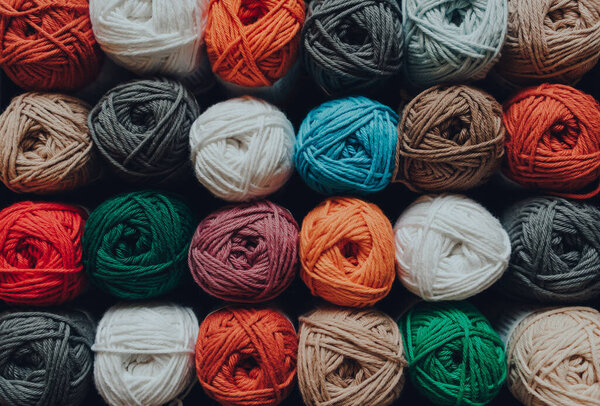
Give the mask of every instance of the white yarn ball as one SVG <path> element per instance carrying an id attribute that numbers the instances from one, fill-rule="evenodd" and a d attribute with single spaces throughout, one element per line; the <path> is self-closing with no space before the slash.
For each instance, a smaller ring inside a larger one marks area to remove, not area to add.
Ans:
<path id="1" fill-rule="evenodd" d="M 111 406 L 129 406 L 133 405 L 158 406 L 168 403 L 184 392 L 195 380 L 194 352 L 199 326 L 198 320 L 191 309 L 170 303 L 132 303 L 113 306 L 103 316 L 98 326 L 93 349 L 95 353 L 94 372 L 94 379 L 97 390 L 104 400 Z"/>
<path id="2" fill-rule="evenodd" d="M 274 106 L 262 100 L 246 96 L 218 103 L 206 110 L 193 124 L 190 133 L 191 157 L 197 179 L 213 194 L 225 200 L 234 201 L 244 201 L 266 196 L 278 190 L 289 178 L 293 171 L 293 162 L 292 158 L 295 139 L 293 126 L 284 114 Z"/>
<path id="3" fill-rule="evenodd" d="M 426 300 L 434 301 L 447 300 L 462 300 L 485 290 L 501 277 L 508 265 L 511 249 L 509 237 L 498 220 L 489 213 L 483 206 L 462 195 L 442 195 L 440 196 L 423 196 L 418 199 L 401 214 L 394 227 L 397 269 L 400 280 L 407 289 Z"/>
<path id="4" fill-rule="evenodd" d="M 105 53 L 112 59 L 123 66 L 139 74 L 149 74 L 160 73 L 182 75 L 192 72 L 199 67 L 202 53 L 203 39 L 207 16 L 208 0 L 90 0 L 89 7 L 93 31 L 97 41 Z"/>

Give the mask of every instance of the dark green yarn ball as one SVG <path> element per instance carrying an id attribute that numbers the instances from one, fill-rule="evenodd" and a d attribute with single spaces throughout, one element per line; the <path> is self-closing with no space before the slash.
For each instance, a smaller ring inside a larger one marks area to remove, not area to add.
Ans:
<path id="1" fill-rule="evenodd" d="M 492 328 L 488 320 L 473 306 L 465 302 L 441 302 L 431 303 L 423 302 L 414 307 L 398 322 L 403 336 L 406 357 L 409 364 L 408 372 L 412 382 L 422 394 L 438 405 L 463 405 L 476 406 L 488 404 L 498 394 L 504 383 L 507 373 L 504 346 L 498 335 Z"/>
<path id="2" fill-rule="evenodd" d="M 143 299 L 159 296 L 177 287 L 187 269 L 187 251 L 194 229 L 194 216 L 189 207 L 179 199 L 171 195 L 150 191 L 143 191 L 120 195 L 104 202 L 92 212 L 86 224 L 83 238 L 84 256 L 84 265 L 93 284 L 109 294 L 126 299 Z"/>

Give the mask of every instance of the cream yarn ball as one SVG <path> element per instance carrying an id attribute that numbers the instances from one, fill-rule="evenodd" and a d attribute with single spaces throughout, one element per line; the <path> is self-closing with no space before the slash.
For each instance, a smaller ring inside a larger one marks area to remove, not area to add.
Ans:
<path id="1" fill-rule="evenodd" d="M 408 290 L 426 300 L 432 301 L 449 300 L 462 300 L 485 290 L 501 277 L 508 265 L 511 249 L 509 237 L 497 219 L 478 203 L 462 195 L 442 195 L 438 196 L 421 196 L 401 214 L 394 227 L 397 271 L 401 281 Z"/>

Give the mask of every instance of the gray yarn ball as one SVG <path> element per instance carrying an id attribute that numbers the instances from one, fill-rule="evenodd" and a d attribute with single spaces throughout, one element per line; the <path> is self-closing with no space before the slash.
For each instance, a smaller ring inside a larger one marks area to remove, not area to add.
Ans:
<path id="1" fill-rule="evenodd" d="M 189 132 L 192 124 L 200 113 L 200 109 L 193 95 L 177 81 L 165 79 L 153 79 L 151 80 L 135 80 L 115 87 L 105 95 L 91 111 L 88 120 L 91 135 L 97 149 L 118 176 L 129 182 L 141 184 L 166 184 L 178 179 L 189 173 Z"/>
<path id="2" fill-rule="evenodd" d="M 86 313 L 77 311 L 46 312 L 42 311 L 13 311 L 0 314 L 0 404 L 14 406 L 73 406 L 82 404 L 91 385 L 93 365 L 93 353 L 91 349 L 95 334 L 95 325 Z"/>

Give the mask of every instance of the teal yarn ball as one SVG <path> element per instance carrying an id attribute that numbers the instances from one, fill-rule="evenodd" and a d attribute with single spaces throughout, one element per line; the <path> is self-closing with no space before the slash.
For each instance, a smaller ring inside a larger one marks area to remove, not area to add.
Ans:
<path id="1" fill-rule="evenodd" d="M 294 159 L 297 170 L 306 183 L 313 189 L 327 195 L 347 193 L 367 194 L 382 190 L 389 184 L 394 169 L 397 134 L 398 116 L 391 108 L 365 97 L 348 97 L 327 102 L 310 111 L 302 123 L 296 141 Z"/>
<path id="2" fill-rule="evenodd" d="M 85 226 L 83 242 L 85 268 L 92 283 L 103 291 L 123 299 L 144 299 L 159 296 L 177 287 L 187 270 L 187 252 L 194 229 L 194 216 L 190 208 L 177 197 L 153 191 L 142 191 L 119 195 L 104 202 L 92 212 Z"/>

